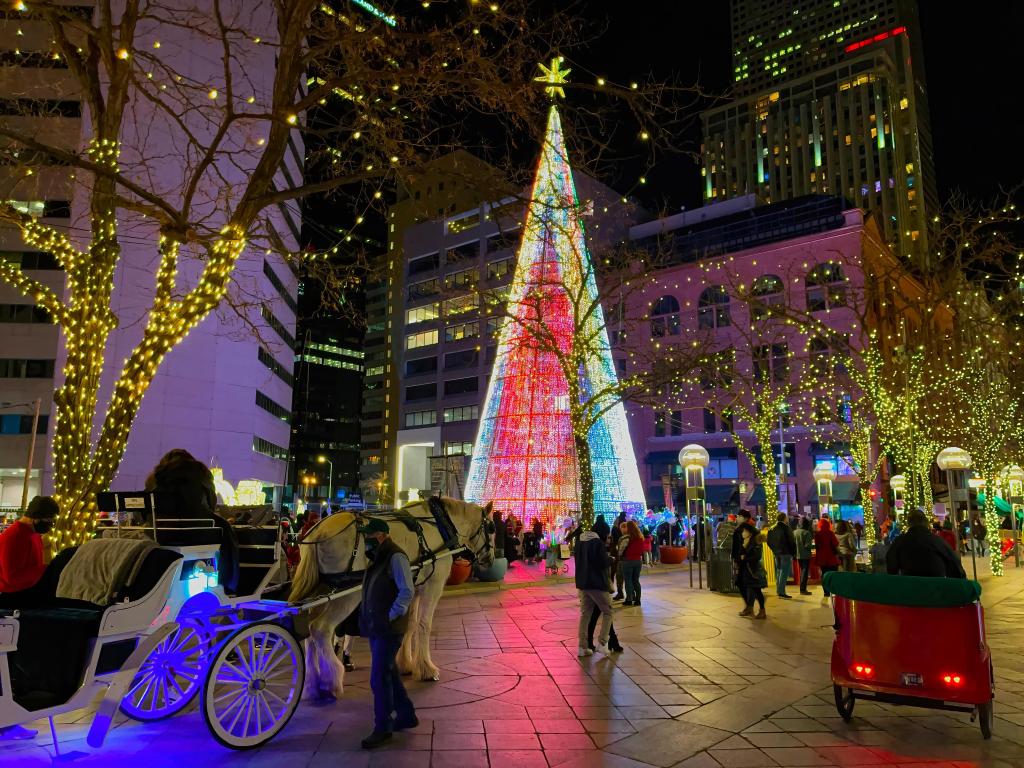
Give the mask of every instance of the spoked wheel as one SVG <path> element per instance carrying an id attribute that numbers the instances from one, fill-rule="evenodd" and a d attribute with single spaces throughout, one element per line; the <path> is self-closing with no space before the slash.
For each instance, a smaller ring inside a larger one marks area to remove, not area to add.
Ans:
<path id="1" fill-rule="evenodd" d="M 211 733 L 222 744 L 233 749 L 250 749 L 260 746 L 277 734 L 290 720 L 300 700 L 304 682 L 304 661 L 301 647 L 290 631 L 276 624 L 263 623 L 246 627 L 228 638 L 216 654 L 210 666 L 202 701 L 203 714 Z"/>
<path id="2" fill-rule="evenodd" d="M 993 717 L 993 701 L 989 700 L 988 702 L 978 705 L 977 710 L 979 724 L 984 739 L 990 739 L 992 735 Z"/>
<path id="3" fill-rule="evenodd" d="M 175 714 L 189 704 L 199 690 L 208 647 L 207 633 L 200 627 L 192 624 L 182 624 L 157 645 L 142 663 L 120 705 L 121 712 L 138 721 L 155 721 Z"/>
<path id="4" fill-rule="evenodd" d="M 837 711 L 844 721 L 849 722 L 852 718 L 855 702 L 855 698 L 852 689 L 844 689 L 837 685 L 833 685 Z"/>

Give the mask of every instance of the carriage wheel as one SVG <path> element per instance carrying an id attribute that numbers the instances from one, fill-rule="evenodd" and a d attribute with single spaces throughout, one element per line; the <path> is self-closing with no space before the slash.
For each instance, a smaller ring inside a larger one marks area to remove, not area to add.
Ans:
<path id="1" fill-rule="evenodd" d="M 984 739 L 990 739 L 992 735 L 993 717 L 993 700 L 988 701 L 977 706 L 979 724 Z"/>
<path id="2" fill-rule="evenodd" d="M 191 702 L 200 687 L 208 644 L 207 634 L 196 624 L 181 624 L 153 649 L 143 662 L 120 704 L 120 710 L 126 715 L 138 721 L 155 721 L 172 715 L 180 711 Z"/>
<path id="3" fill-rule="evenodd" d="M 852 689 L 844 689 L 838 685 L 834 685 L 834 694 L 837 711 L 844 721 L 848 722 L 852 719 L 852 715 L 855 703 L 855 697 Z"/>
<path id="4" fill-rule="evenodd" d="M 276 624 L 262 623 L 245 627 L 227 639 L 212 661 L 204 689 L 202 704 L 204 718 L 212 735 L 223 745 L 235 749 L 248 749 L 260 746 L 279 732 L 292 717 L 301 697 L 305 674 L 303 654 L 300 645 L 290 631 Z"/>

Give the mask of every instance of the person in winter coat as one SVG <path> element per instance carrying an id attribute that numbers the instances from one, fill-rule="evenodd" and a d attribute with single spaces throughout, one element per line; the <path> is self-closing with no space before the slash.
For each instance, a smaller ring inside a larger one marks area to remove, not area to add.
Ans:
<path id="1" fill-rule="evenodd" d="M 495 541 L 495 559 L 505 558 L 505 544 L 507 532 L 507 525 L 501 511 L 493 510 L 493 521 Z"/>
<path id="2" fill-rule="evenodd" d="M 840 560 L 840 570 L 847 572 L 855 572 L 856 542 L 854 531 L 850 523 L 844 519 L 837 522 L 836 529 L 838 544 L 838 552 Z"/>
<path id="3" fill-rule="evenodd" d="M 921 576 L 956 578 L 967 578 L 964 570 L 953 549 L 942 539 L 932 534 L 928 528 L 927 516 L 919 510 L 914 510 L 907 514 L 907 530 L 894 541 L 887 552 L 886 561 L 888 573 L 894 575 Z"/>
<path id="4" fill-rule="evenodd" d="M 819 529 L 814 537 L 815 547 L 815 559 L 823 575 L 838 570 L 840 564 L 839 553 L 839 543 L 828 518 L 822 518 L 819 523 Z M 830 593 L 825 589 L 823 584 L 824 597 L 829 597 Z"/>
<path id="5" fill-rule="evenodd" d="M 608 591 L 608 569 L 611 564 L 604 541 L 597 531 L 599 527 L 596 522 L 590 529 L 581 535 L 575 551 L 575 583 L 580 597 L 580 612 L 578 626 L 578 653 L 580 657 L 591 656 L 593 652 L 588 646 L 588 623 L 593 608 L 598 608 L 601 613 L 601 625 L 595 649 L 604 655 L 611 654 L 608 644 L 612 621 L 612 606 Z"/>
<path id="6" fill-rule="evenodd" d="M 646 546 L 643 535 L 635 521 L 628 521 L 626 525 L 626 535 L 618 542 L 623 555 L 621 561 L 626 597 L 623 606 L 639 606 L 641 593 L 640 576 L 642 568 L 643 556 Z"/>
<path id="7" fill-rule="evenodd" d="M 598 607 L 594 606 L 588 623 L 587 638 L 587 648 L 592 651 L 594 650 L 593 636 L 602 614 Z M 607 546 L 610 534 L 609 526 L 602 516 L 598 515 L 594 521 L 593 530 Z M 622 653 L 624 649 L 619 642 L 613 623 L 609 630 L 608 649 L 614 653 Z"/>
<path id="8" fill-rule="evenodd" d="M 810 564 L 812 556 L 813 539 L 812 526 L 809 518 L 801 518 L 799 528 L 793 533 L 796 552 L 796 558 L 800 567 L 800 586 L 799 591 L 802 596 L 811 594 L 807 588 L 810 570 Z"/>
<path id="9" fill-rule="evenodd" d="M 374 731 L 361 742 L 364 749 L 375 749 L 390 740 L 394 731 L 414 728 L 419 724 L 414 705 L 408 696 L 396 664 L 396 658 L 409 624 L 408 612 L 414 595 L 414 582 L 407 554 L 389 537 L 389 525 L 381 519 L 370 519 L 356 530 L 364 536 L 366 553 L 370 563 L 364 574 L 359 615 L 360 633 L 369 640 L 371 656 L 370 684 L 373 695 Z"/>
<path id="10" fill-rule="evenodd" d="M 171 493 L 176 495 L 180 506 L 175 511 L 175 517 L 186 518 L 212 518 L 217 506 L 217 497 L 212 473 L 207 466 L 183 449 L 173 449 L 163 456 L 145 481 L 145 491 L 150 492 Z"/>
<path id="11" fill-rule="evenodd" d="M 737 516 L 737 525 L 730 534 L 731 539 L 730 546 L 735 583 L 746 608 L 748 601 L 744 578 L 744 541 L 743 532 L 747 531 L 756 539 L 759 533 L 752 523 L 752 514 L 747 510 L 741 510 Z"/>
<path id="12" fill-rule="evenodd" d="M 943 523 L 938 534 L 949 546 L 951 550 L 956 551 L 957 545 L 956 535 L 953 529 L 952 522 L 947 518 Z"/>
<path id="13" fill-rule="evenodd" d="M 780 512 L 777 517 L 777 522 L 769 530 L 767 534 L 767 543 L 774 556 L 777 596 L 783 599 L 792 599 L 786 592 L 786 585 L 792 572 L 792 565 L 793 559 L 796 554 L 796 543 L 794 533 L 788 522 L 788 517 L 786 513 Z"/>
<path id="14" fill-rule="evenodd" d="M 756 529 L 748 525 L 742 525 L 733 537 L 740 540 L 739 559 L 739 567 L 737 579 L 737 585 L 744 597 L 745 609 L 738 614 L 743 617 L 752 617 L 756 619 L 766 619 L 765 598 L 762 590 L 767 581 L 764 572 L 761 543 Z M 760 611 L 755 615 L 753 609 L 756 600 Z"/>
<path id="15" fill-rule="evenodd" d="M 613 559 L 612 566 L 615 583 L 615 591 L 614 600 L 624 600 L 624 584 L 621 563 L 622 549 L 619 548 L 619 544 L 625 533 L 626 513 L 621 513 L 615 520 L 611 528 L 611 554 Z"/>

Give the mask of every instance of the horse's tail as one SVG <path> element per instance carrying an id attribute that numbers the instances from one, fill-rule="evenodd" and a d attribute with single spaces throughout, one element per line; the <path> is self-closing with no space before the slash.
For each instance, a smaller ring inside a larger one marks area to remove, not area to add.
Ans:
<path id="1" fill-rule="evenodd" d="M 288 602 L 296 602 L 303 599 L 312 593 L 319 583 L 319 570 L 317 552 L 314 542 L 304 541 L 299 544 L 301 556 L 292 581 L 292 588 L 288 598 Z"/>

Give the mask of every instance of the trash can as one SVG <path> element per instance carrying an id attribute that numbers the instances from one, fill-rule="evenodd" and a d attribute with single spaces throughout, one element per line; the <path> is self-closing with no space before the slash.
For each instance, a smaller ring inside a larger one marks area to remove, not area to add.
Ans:
<path id="1" fill-rule="evenodd" d="M 738 589 L 734 582 L 731 556 L 731 552 L 720 549 L 714 549 L 711 554 L 711 558 L 708 565 L 709 585 L 711 590 L 721 593 L 737 593 Z"/>

